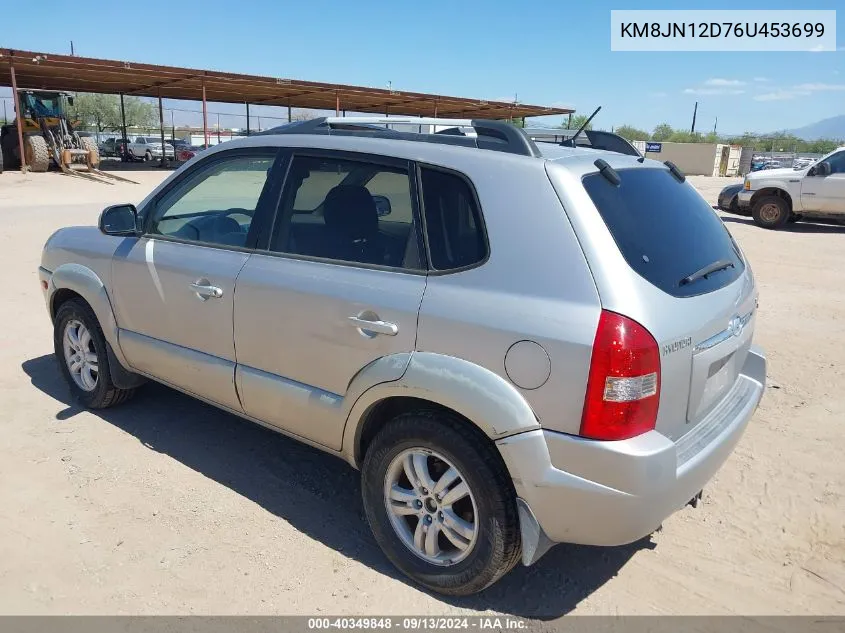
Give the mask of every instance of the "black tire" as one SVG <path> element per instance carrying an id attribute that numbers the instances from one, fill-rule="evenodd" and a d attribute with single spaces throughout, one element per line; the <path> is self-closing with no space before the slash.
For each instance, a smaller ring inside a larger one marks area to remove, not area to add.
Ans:
<path id="1" fill-rule="evenodd" d="M 402 414 L 390 421 L 375 437 L 367 450 L 362 469 L 362 493 L 365 511 L 375 539 L 387 557 L 401 572 L 424 587 L 439 593 L 456 596 L 472 595 L 488 587 L 513 568 L 522 554 L 515 493 L 511 479 L 499 455 L 489 441 L 456 415 L 440 411 L 421 409 Z M 478 531 L 475 543 L 466 557 L 453 565 L 443 566 L 430 563 L 414 553 L 403 543 L 390 521 L 384 498 L 385 479 L 392 460 L 403 451 L 412 448 L 422 448 L 441 454 L 460 472 L 476 502 Z"/>
<path id="2" fill-rule="evenodd" d="M 755 201 L 752 210 L 752 216 L 756 224 L 762 228 L 773 229 L 778 229 L 784 226 L 788 222 L 791 212 L 788 202 L 780 197 L 773 195 L 764 196 Z"/>
<path id="3" fill-rule="evenodd" d="M 36 173 L 42 173 L 48 171 L 50 163 L 50 152 L 46 141 L 42 136 L 33 134 L 24 137 L 24 154 L 29 170 Z"/>
<path id="4" fill-rule="evenodd" d="M 145 153 L 143 161 L 146 162 L 152 161 L 153 157 L 152 153 L 149 150 Z"/>
<path id="5" fill-rule="evenodd" d="M 70 299 L 60 306 L 54 320 L 54 349 L 61 372 L 69 386 L 73 398 L 87 408 L 98 409 L 106 408 L 120 404 L 130 399 L 135 394 L 135 389 L 121 389 L 114 386 L 111 378 L 107 345 L 101 328 L 93 311 L 87 303 L 80 299 Z M 98 365 L 96 384 L 93 390 L 86 390 L 77 385 L 71 375 L 65 356 L 63 340 L 67 324 L 74 320 L 81 322 L 91 335 L 91 341 Z"/>

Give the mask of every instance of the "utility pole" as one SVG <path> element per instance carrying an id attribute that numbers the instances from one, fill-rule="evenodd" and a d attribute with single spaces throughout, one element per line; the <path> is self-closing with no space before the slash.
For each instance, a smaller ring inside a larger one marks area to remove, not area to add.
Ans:
<path id="1" fill-rule="evenodd" d="M 691 130 L 691 134 L 695 134 L 695 127 L 697 110 L 698 102 L 696 101 L 695 103 L 693 116 L 692 121 Z"/>
<path id="2" fill-rule="evenodd" d="M 71 56 L 74 56 L 74 45 L 72 39 L 70 42 Z"/>
<path id="3" fill-rule="evenodd" d="M 717 132 L 717 129 L 718 117 L 716 117 L 714 123 L 714 125 L 713 132 L 715 136 Z"/>

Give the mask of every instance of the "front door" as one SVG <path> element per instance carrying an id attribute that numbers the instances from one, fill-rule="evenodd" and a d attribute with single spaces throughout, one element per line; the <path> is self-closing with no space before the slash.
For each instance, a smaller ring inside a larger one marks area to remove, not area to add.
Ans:
<path id="1" fill-rule="evenodd" d="M 262 198 L 276 154 L 274 150 L 235 150 L 213 155 L 177 180 L 144 208 L 145 234 L 137 240 L 127 240 L 114 256 L 112 283 L 121 350 L 132 368 L 192 393 L 235 410 L 240 409 L 234 382 L 235 355 L 232 320 L 235 283 L 239 273 L 249 258 L 252 220 L 266 196 Z"/>
<path id="2" fill-rule="evenodd" d="M 845 215 L 845 151 L 839 151 L 827 157 L 823 162 L 830 165 L 831 173 L 827 175 L 808 175 L 802 181 L 802 206 L 807 210 L 814 210 L 831 215 Z M 811 173 L 815 171 L 811 169 Z"/>
<path id="3" fill-rule="evenodd" d="M 333 449 L 340 449 L 344 423 L 344 399 L 355 376 L 378 358 L 391 357 L 381 375 L 384 380 L 400 379 L 415 346 L 417 317 L 426 282 L 419 256 L 415 198 L 407 162 L 325 153 L 293 156 L 267 252 L 252 255 L 238 278 L 234 320 L 238 389 L 245 412 L 270 424 Z"/>

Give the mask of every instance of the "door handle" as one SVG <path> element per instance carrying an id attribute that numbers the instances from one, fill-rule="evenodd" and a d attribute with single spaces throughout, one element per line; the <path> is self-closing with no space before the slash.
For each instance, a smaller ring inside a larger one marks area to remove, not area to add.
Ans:
<path id="1" fill-rule="evenodd" d="M 369 320 L 354 316 L 350 316 L 347 321 L 355 327 L 365 332 L 370 332 L 376 334 L 382 334 L 390 336 L 395 336 L 398 332 L 398 326 L 393 323 L 380 320 Z"/>
<path id="2" fill-rule="evenodd" d="M 198 297 L 204 301 L 210 298 L 220 298 L 223 296 L 223 292 L 221 288 L 211 285 L 206 282 L 202 283 L 203 279 L 199 282 L 190 283 L 190 287 L 198 296 Z"/>

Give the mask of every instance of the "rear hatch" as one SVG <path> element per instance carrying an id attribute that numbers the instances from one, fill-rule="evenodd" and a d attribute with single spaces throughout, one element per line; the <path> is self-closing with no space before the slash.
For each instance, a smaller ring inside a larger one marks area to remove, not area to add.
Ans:
<path id="1" fill-rule="evenodd" d="M 757 298 L 753 277 L 741 252 L 719 217 L 688 182 L 680 182 L 663 164 L 606 155 L 620 182 L 599 172 L 592 164 L 579 174 L 585 194 L 564 195 L 564 191 L 572 191 L 551 168 L 548 172 L 576 229 L 594 275 L 604 309 L 619 313 L 642 324 L 655 337 L 660 355 L 661 384 L 656 429 L 673 440 L 685 435 L 719 405 L 742 391 L 734 388 L 751 344 Z"/>

